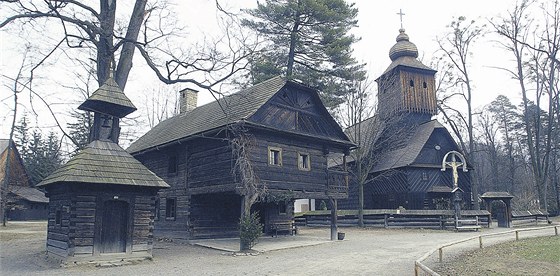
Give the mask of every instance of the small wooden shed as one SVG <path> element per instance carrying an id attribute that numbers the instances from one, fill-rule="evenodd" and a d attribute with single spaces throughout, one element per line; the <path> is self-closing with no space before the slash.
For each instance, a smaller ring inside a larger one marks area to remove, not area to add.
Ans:
<path id="1" fill-rule="evenodd" d="M 37 185 L 45 189 L 50 200 L 47 236 L 47 251 L 50 255 L 67 261 L 112 260 L 152 258 L 153 224 L 155 212 L 155 198 L 159 189 L 169 187 L 162 179 L 158 177 L 118 145 L 119 119 L 134 111 L 134 107 L 111 77 L 79 108 L 94 112 L 94 126 L 90 134 L 92 142 L 64 165 Z"/>

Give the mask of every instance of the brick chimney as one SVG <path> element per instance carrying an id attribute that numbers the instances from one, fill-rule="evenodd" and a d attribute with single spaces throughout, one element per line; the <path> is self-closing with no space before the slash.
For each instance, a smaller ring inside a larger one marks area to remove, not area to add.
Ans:
<path id="1" fill-rule="evenodd" d="M 198 91 L 190 88 L 187 88 L 180 91 L 180 113 L 182 114 L 190 111 L 196 108 L 197 106 L 197 95 Z"/>

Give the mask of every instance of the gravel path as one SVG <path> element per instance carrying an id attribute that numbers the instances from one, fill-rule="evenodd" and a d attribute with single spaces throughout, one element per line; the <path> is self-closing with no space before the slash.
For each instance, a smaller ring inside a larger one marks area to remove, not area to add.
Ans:
<path id="1" fill-rule="evenodd" d="M 44 253 L 45 229 L 13 238 L 10 234 L 1 232 L 0 253 L 0 271 L 2 275 L 185 275 L 189 274 L 200 275 L 414 275 L 414 261 L 429 251 L 445 243 L 479 235 L 481 232 L 463 232 L 459 233 L 448 231 L 425 230 L 375 229 L 342 228 L 339 230 L 347 233 L 344 241 L 330 242 L 311 246 L 265 252 L 254 256 L 235 256 L 230 253 L 191 245 L 166 242 L 156 243 L 154 250 L 154 260 L 131 265 L 112 267 L 103 267 L 85 266 L 61 268 L 45 260 Z M 303 228 L 300 233 L 306 236 L 329 237 L 329 230 L 322 228 Z M 449 256 L 457 254 L 464 250 L 476 249 L 476 243 L 473 245 L 465 245 L 449 252 Z M 482 233 L 488 233 L 508 230 L 501 228 L 484 229 Z M 426 262 L 434 262 L 433 257 Z"/>

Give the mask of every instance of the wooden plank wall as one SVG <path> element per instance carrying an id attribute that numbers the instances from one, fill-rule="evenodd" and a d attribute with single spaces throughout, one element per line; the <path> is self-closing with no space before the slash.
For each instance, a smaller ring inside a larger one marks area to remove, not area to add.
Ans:
<path id="1" fill-rule="evenodd" d="M 278 135 L 274 136 L 263 133 L 255 134 L 256 140 L 256 144 L 251 151 L 251 161 L 252 161 L 259 180 L 265 183 L 269 189 L 284 191 L 305 191 L 325 194 L 327 190 L 327 159 L 323 152 L 321 145 L 309 142 L 305 143 L 292 138 L 282 137 Z M 268 147 L 276 147 L 282 149 L 282 166 L 269 165 L 268 156 Z M 311 165 L 309 171 L 298 169 L 298 152 L 309 154 Z"/>

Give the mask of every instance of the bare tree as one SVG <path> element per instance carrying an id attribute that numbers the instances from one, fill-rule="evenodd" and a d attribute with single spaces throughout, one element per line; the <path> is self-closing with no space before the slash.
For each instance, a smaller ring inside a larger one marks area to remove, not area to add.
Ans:
<path id="1" fill-rule="evenodd" d="M 370 172 L 374 164 L 373 151 L 371 151 L 377 137 L 375 132 L 380 130 L 380 125 L 374 125 L 379 121 L 372 118 L 374 111 L 373 105 L 370 102 L 370 96 L 372 93 L 372 82 L 367 76 L 364 80 L 356 83 L 355 88 L 350 91 L 344 96 L 345 100 L 342 108 L 339 109 L 340 119 L 347 128 L 347 134 L 358 147 L 351 152 L 351 158 L 354 165 L 352 172 L 353 176 L 358 187 L 358 224 L 360 228 L 364 226 L 363 218 L 364 204 L 364 185 L 367 181 Z"/>
<path id="2" fill-rule="evenodd" d="M 21 83 L 27 83 L 31 80 L 24 77 L 24 71 L 28 69 L 27 58 L 28 50 L 26 50 L 22 59 L 22 62 L 16 76 L 13 78 L 3 75 L 2 78 L 9 78 L 12 82 L 11 87 L 7 87 L 13 92 L 13 112 L 11 125 L 6 152 L 6 157 L 3 182 L 0 187 L 0 210 L 2 218 L 2 226 L 6 226 L 7 219 L 9 187 L 12 175 L 11 169 L 12 169 L 11 159 L 14 144 L 13 140 L 16 123 L 16 120 L 18 112 L 18 94 L 22 93 L 25 88 Z"/>
<path id="3" fill-rule="evenodd" d="M 68 0 L 38 1 L 28 1 L 3 1 L 6 11 L 0 19 L 0 30 L 14 23 L 26 31 L 40 31 L 39 23 L 47 22 L 51 27 L 58 26 L 62 33 L 62 42 L 52 47 L 61 51 L 74 50 L 66 53 L 72 57 L 86 56 L 95 61 L 95 69 L 98 85 L 103 84 L 113 70 L 115 79 L 121 89 L 125 88 L 132 65 L 134 54 L 137 49 L 145 62 L 162 82 L 167 84 L 180 83 L 191 83 L 201 88 L 216 92 L 215 87 L 247 67 L 246 59 L 253 51 L 251 39 L 239 31 L 239 26 L 233 17 L 229 16 L 223 18 L 229 21 L 221 25 L 226 27 L 222 36 L 195 46 L 193 49 L 187 50 L 172 46 L 186 44 L 170 40 L 182 34 L 182 28 L 178 27 L 172 9 L 166 1 L 155 1 L 149 4 L 147 0 L 135 0 L 130 13 L 123 22 L 117 11 L 117 0 L 101 0 L 98 7 L 81 1 Z"/>
<path id="4" fill-rule="evenodd" d="M 447 87 L 456 87 L 445 92 L 444 100 L 440 101 L 439 109 L 448 123 L 450 123 L 452 129 L 458 138 L 462 148 L 466 153 L 468 161 L 472 162 L 472 155 L 475 151 L 474 136 L 473 108 L 472 103 L 474 90 L 470 72 L 470 58 L 472 54 L 471 47 L 475 44 L 477 39 L 483 35 L 484 27 L 478 24 L 473 20 L 469 21 L 463 15 L 450 23 L 449 27 L 449 32 L 443 37 L 437 39 L 440 53 L 442 53 L 444 60 L 450 65 L 446 68 L 452 72 L 444 75 L 449 77 L 448 81 L 453 84 Z M 464 114 L 456 108 L 448 104 L 448 99 L 458 97 L 465 102 L 467 112 Z M 474 196 L 478 196 L 478 183 L 475 169 L 475 176 L 472 180 L 472 191 Z M 466 137 L 462 133 L 463 128 L 466 133 Z M 478 204 L 475 204 L 475 209 L 479 209 Z"/>
<path id="5" fill-rule="evenodd" d="M 537 18 L 527 15 L 534 2 L 523 1 L 515 6 L 513 10 L 509 11 L 506 17 L 499 18 L 491 23 L 496 33 L 506 40 L 501 45 L 513 55 L 517 66 L 512 70 L 503 67 L 512 77 L 518 81 L 522 98 L 523 118 L 530 161 L 535 187 L 539 196 L 540 207 L 546 210 L 548 206 L 547 200 L 548 196 L 548 187 L 554 130 L 558 128 L 558 103 L 559 99 L 558 92 L 558 77 L 560 66 L 558 59 L 558 53 L 560 49 L 560 14 L 558 1 L 541 5 L 540 9 L 543 15 L 541 19 L 544 29 L 533 21 Z M 534 108 L 540 114 L 541 106 L 544 102 L 542 96 L 547 97 L 548 106 L 546 116 L 532 116 Z M 529 96 L 530 91 L 534 91 L 533 97 Z"/>

